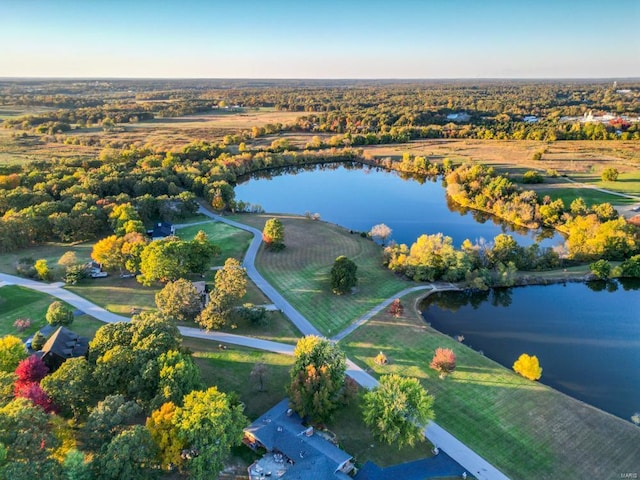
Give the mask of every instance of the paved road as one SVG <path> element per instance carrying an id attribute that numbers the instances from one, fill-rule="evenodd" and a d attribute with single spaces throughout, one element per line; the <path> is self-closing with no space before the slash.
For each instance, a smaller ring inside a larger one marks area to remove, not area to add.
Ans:
<path id="1" fill-rule="evenodd" d="M 248 275 L 256 285 L 296 326 L 303 335 L 314 335 L 323 336 L 311 323 L 286 301 L 282 295 L 273 288 L 255 268 L 255 259 L 262 241 L 262 232 L 257 229 L 215 214 L 201 207 L 198 212 L 210 217 L 210 218 L 249 232 L 253 235 L 253 239 L 246 253 L 243 261 L 243 265 L 246 269 Z"/>

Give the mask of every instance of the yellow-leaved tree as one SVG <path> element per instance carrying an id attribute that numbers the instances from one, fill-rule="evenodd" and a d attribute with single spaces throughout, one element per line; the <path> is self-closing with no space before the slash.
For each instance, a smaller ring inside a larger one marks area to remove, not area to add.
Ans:
<path id="1" fill-rule="evenodd" d="M 538 359 L 535 355 L 531 356 L 525 353 L 523 353 L 513 365 L 513 368 L 515 372 L 530 380 L 537 380 L 541 378 L 542 368 L 540 367 Z"/>

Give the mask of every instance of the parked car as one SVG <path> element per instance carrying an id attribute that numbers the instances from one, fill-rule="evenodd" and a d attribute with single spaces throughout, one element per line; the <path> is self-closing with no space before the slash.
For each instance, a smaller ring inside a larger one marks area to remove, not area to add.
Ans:
<path id="1" fill-rule="evenodd" d="M 108 274 L 107 272 L 99 271 L 93 271 L 90 273 L 90 277 L 93 278 L 103 278 L 108 276 Z"/>

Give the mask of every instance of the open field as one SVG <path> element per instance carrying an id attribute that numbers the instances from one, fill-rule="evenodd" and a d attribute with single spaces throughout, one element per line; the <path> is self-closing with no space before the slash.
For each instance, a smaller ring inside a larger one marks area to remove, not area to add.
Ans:
<path id="1" fill-rule="evenodd" d="M 245 406 L 245 413 L 252 421 L 285 397 L 285 388 L 289 381 L 289 370 L 293 362 L 292 357 L 229 345 L 226 350 L 212 349 L 210 342 L 196 339 L 185 339 L 183 344 L 192 350 L 207 385 L 217 385 L 223 392 L 235 391 Z M 430 456 L 430 445 L 427 441 L 415 447 L 398 450 L 396 446 L 384 445 L 374 439 L 370 431 L 363 423 L 360 411 L 360 400 L 356 399 L 352 404 L 338 412 L 328 428 L 337 435 L 341 448 L 353 455 L 358 462 L 363 463 L 367 460 L 372 460 L 382 467 Z M 259 393 L 257 383 L 250 378 L 251 369 L 258 362 L 264 363 L 268 369 L 268 375 L 265 379 L 266 391 Z"/>
<path id="2" fill-rule="evenodd" d="M 50 269 L 55 271 L 57 267 L 57 262 L 64 253 L 68 251 L 74 251 L 79 262 L 89 262 L 94 242 L 77 244 L 49 243 L 24 249 L 9 253 L 0 254 L 0 271 L 9 274 L 16 274 L 16 264 L 18 260 L 25 257 L 29 257 L 35 260 L 40 259 L 46 259 Z M 62 269 L 55 273 L 61 275 Z"/>
<path id="3" fill-rule="evenodd" d="M 117 275 L 111 275 L 107 277 L 95 279 L 86 279 L 76 285 L 71 285 L 64 287 L 67 289 L 114 313 L 130 317 L 132 308 L 136 308 L 145 311 L 155 310 L 155 294 L 160 290 L 160 286 L 146 287 L 137 282 L 136 278 L 121 278 Z"/>
<path id="4" fill-rule="evenodd" d="M 435 408 L 438 423 L 510 477 L 516 479 L 600 478 L 620 478 L 620 472 L 640 472 L 640 457 L 636 454 L 640 439 L 640 430 L 631 424 L 571 398 L 539 383 L 528 381 L 480 354 L 427 326 L 412 307 L 420 293 L 405 297 L 405 315 L 397 319 L 383 311 L 340 343 L 348 356 L 375 375 L 394 373 L 417 378 L 436 397 Z M 457 355 L 458 368 L 449 378 L 441 381 L 428 365 L 437 347 L 452 348 Z M 389 357 L 389 364 L 381 367 L 372 361 L 381 350 Z"/>
<path id="5" fill-rule="evenodd" d="M 282 293 L 288 301 L 314 324 L 324 334 L 330 336 L 339 332 L 363 314 L 393 294 L 414 284 L 397 277 L 381 265 L 381 248 L 372 241 L 361 237 L 335 225 L 287 215 L 242 215 L 236 219 L 262 230 L 266 220 L 275 216 L 281 219 L 285 227 L 285 249 L 279 253 L 261 249 L 257 257 L 256 266 L 267 281 Z M 331 293 L 329 273 L 334 261 L 339 255 L 345 255 L 358 265 L 358 280 L 357 291 L 353 294 L 338 296 Z"/>
<path id="6" fill-rule="evenodd" d="M 48 295 L 17 286 L 5 286 L 0 289 L 0 337 L 10 334 L 23 338 L 28 337 L 47 324 L 45 314 L 49 305 L 56 299 Z M 70 328 L 80 335 L 91 337 L 103 323 L 85 314 L 84 314 L 75 317 Z M 20 318 L 27 318 L 31 320 L 31 326 L 20 334 L 13 326 L 14 321 Z"/>
<path id="7" fill-rule="evenodd" d="M 191 241 L 200 230 L 204 231 L 209 237 L 209 240 L 221 248 L 221 254 L 214 259 L 214 265 L 223 265 L 226 259 L 232 257 L 242 261 L 243 258 L 252 238 L 250 233 L 223 223 L 211 221 L 207 223 L 195 225 L 177 229 L 176 234 L 181 238 Z"/>

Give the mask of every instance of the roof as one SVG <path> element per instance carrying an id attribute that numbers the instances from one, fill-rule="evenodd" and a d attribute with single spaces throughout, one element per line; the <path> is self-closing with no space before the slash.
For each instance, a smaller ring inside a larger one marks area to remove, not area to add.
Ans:
<path id="1" fill-rule="evenodd" d="M 49 338 L 41 350 L 43 357 L 47 354 L 54 354 L 63 359 L 85 356 L 88 351 L 89 339 L 78 335 L 65 327 L 59 327 Z"/>
<path id="2" fill-rule="evenodd" d="M 172 224 L 167 222 L 160 222 L 155 225 L 151 234 L 152 238 L 162 238 L 170 236 L 174 234 L 174 228 Z"/>
<path id="3" fill-rule="evenodd" d="M 269 451 L 275 450 L 281 452 L 295 462 L 282 478 L 286 480 L 302 480 L 347 479 L 351 477 L 337 470 L 352 458 L 352 456 L 340 449 L 323 437 L 314 433 L 307 437 L 308 429 L 303 426 L 301 418 L 289 409 L 288 399 L 284 399 L 243 430 L 255 438 Z"/>

